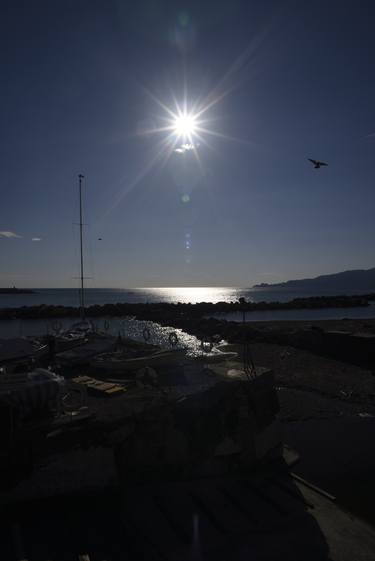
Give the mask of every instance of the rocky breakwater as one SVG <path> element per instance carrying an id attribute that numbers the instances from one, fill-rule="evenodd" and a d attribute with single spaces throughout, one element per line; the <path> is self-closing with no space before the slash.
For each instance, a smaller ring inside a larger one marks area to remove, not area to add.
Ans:
<path id="1" fill-rule="evenodd" d="M 251 313 L 253 311 L 337 308 L 367 307 L 369 302 L 375 300 L 375 293 L 363 295 L 349 296 L 326 296 L 298 298 L 285 302 L 244 302 L 219 302 L 215 303 L 203 302 L 194 304 L 186 303 L 121 303 L 89 306 L 86 310 L 87 317 L 111 317 L 135 316 L 139 319 L 145 319 L 159 322 L 176 318 L 182 318 L 190 320 L 206 316 L 239 312 Z M 73 317 L 78 316 L 78 307 L 44 305 L 0 309 L 0 319 L 41 319 Z M 247 318 L 251 321 L 251 315 Z"/>

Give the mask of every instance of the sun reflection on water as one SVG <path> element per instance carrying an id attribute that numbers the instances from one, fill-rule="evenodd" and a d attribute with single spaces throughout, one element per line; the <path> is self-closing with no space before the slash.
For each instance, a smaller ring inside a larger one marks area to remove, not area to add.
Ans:
<path id="1" fill-rule="evenodd" d="M 231 297 L 228 293 L 228 287 L 165 287 L 161 288 L 152 288 L 148 289 L 156 301 L 158 296 L 163 301 L 168 294 L 170 301 L 193 304 L 203 302 L 210 302 L 214 303 L 222 301 L 230 301 Z M 238 299 L 237 292 L 238 294 L 238 289 L 233 288 L 233 302 Z"/>

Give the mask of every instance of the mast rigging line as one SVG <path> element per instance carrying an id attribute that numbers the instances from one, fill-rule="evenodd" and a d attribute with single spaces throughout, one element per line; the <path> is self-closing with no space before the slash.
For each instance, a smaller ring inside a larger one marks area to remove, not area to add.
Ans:
<path id="1" fill-rule="evenodd" d="M 82 180 L 85 177 L 81 174 L 78 175 L 79 181 L 79 213 L 80 221 L 79 219 L 80 235 L 80 278 L 81 282 L 80 299 L 80 315 L 82 320 L 86 319 L 85 318 L 85 313 L 84 290 L 84 271 L 83 248 L 83 222 L 82 199 Z"/>

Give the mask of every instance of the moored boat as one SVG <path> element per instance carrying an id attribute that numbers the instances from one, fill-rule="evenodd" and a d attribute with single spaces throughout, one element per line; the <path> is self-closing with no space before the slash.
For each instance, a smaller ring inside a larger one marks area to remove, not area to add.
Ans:
<path id="1" fill-rule="evenodd" d="M 162 350 L 145 352 L 144 349 L 140 356 L 136 356 L 119 351 L 111 353 L 104 353 L 95 357 L 90 361 L 90 365 L 95 368 L 104 369 L 110 372 L 134 371 L 147 366 L 153 367 L 157 366 L 159 367 L 165 364 L 183 360 L 186 354 L 185 349 L 177 349 L 173 350 Z"/>

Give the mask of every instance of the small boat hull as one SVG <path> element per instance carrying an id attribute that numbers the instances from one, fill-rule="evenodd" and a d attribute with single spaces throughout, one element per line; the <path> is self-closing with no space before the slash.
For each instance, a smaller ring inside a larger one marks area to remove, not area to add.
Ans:
<path id="1" fill-rule="evenodd" d="M 185 358 L 185 350 L 179 350 L 167 351 L 163 350 L 154 353 L 139 357 L 117 358 L 115 354 L 95 357 L 95 358 L 89 362 L 92 367 L 106 370 L 110 372 L 133 371 L 143 368 L 147 366 L 152 367 L 160 366 L 167 363 L 181 360 Z"/>

